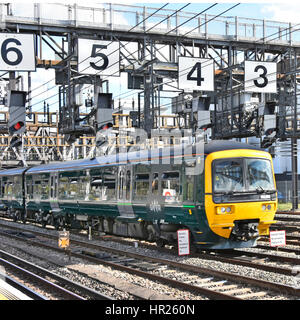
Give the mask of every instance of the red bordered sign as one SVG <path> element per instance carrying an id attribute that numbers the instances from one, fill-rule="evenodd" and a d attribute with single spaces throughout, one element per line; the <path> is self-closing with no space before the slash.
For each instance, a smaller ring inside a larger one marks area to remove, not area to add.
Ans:
<path id="1" fill-rule="evenodd" d="M 189 255 L 190 253 L 190 237 L 189 230 L 187 229 L 182 229 L 177 231 L 178 247 L 178 255 L 182 256 L 183 255 Z"/>
<path id="2" fill-rule="evenodd" d="M 286 244 L 286 231 L 284 230 L 280 230 L 276 231 L 270 231 L 270 246 L 272 247 L 285 246 Z"/>

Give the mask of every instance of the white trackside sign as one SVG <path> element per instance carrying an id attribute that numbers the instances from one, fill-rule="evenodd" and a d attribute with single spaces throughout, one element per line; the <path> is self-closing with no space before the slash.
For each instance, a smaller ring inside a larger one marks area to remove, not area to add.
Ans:
<path id="1" fill-rule="evenodd" d="M 273 62 L 253 61 L 245 61 L 245 80 L 244 78 L 245 86 L 245 92 L 251 92 L 272 93 L 277 93 L 277 63 Z"/>
<path id="2" fill-rule="evenodd" d="M 35 71 L 36 69 L 35 57 L 34 38 L 33 34 L 0 33 L 0 71 Z"/>
<path id="3" fill-rule="evenodd" d="M 190 253 L 190 245 L 189 230 L 187 229 L 182 229 L 177 231 L 178 247 L 178 255 L 189 255 Z"/>
<path id="4" fill-rule="evenodd" d="M 196 58 L 184 57 L 179 57 L 178 66 L 178 88 L 191 91 L 196 90 L 210 91 L 214 91 L 214 61 L 211 59 Z"/>
<path id="5" fill-rule="evenodd" d="M 80 73 L 87 74 L 113 76 L 120 76 L 120 47 L 119 42 L 97 40 L 83 39 L 78 39 L 78 69 Z"/>
<path id="6" fill-rule="evenodd" d="M 286 234 L 285 230 L 282 230 L 278 231 L 270 231 L 270 246 L 272 247 L 285 246 L 286 244 Z"/>

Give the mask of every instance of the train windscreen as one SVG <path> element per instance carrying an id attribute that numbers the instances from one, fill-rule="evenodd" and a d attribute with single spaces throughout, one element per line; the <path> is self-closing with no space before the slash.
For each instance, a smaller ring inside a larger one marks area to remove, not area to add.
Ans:
<path id="1" fill-rule="evenodd" d="M 252 192 L 261 193 L 269 191 L 275 191 L 274 179 L 273 176 L 271 163 L 268 159 L 246 158 L 239 158 L 235 159 L 225 159 L 215 160 L 213 164 L 213 189 L 214 193 L 227 193 Z"/>

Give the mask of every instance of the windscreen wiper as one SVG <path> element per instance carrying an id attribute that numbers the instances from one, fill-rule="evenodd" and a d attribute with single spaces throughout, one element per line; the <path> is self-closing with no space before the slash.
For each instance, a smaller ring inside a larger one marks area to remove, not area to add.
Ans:
<path id="1" fill-rule="evenodd" d="M 276 190 L 266 190 L 264 189 L 260 186 L 256 188 L 257 193 L 261 194 L 263 193 L 267 194 L 271 194 L 276 192 Z"/>

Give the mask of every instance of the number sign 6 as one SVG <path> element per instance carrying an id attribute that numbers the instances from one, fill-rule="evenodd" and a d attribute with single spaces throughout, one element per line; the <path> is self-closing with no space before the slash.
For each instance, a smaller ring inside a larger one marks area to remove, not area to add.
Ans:
<path id="1" fill-rule="evenodd" d="M 245 61 L 245 91 L 248 92 L 277 93 L 276 75 L 277 69 L 277 64 L 273 62 L 253 61 Z"/>
<path id="2" fill-rule="evenodd" d="M 35 59 L 34 40 L 33 35 L 27 34 L 0 33 L 0 48 L 1 52 L 0 63 L 0 71 L 35 71 Z"/>

